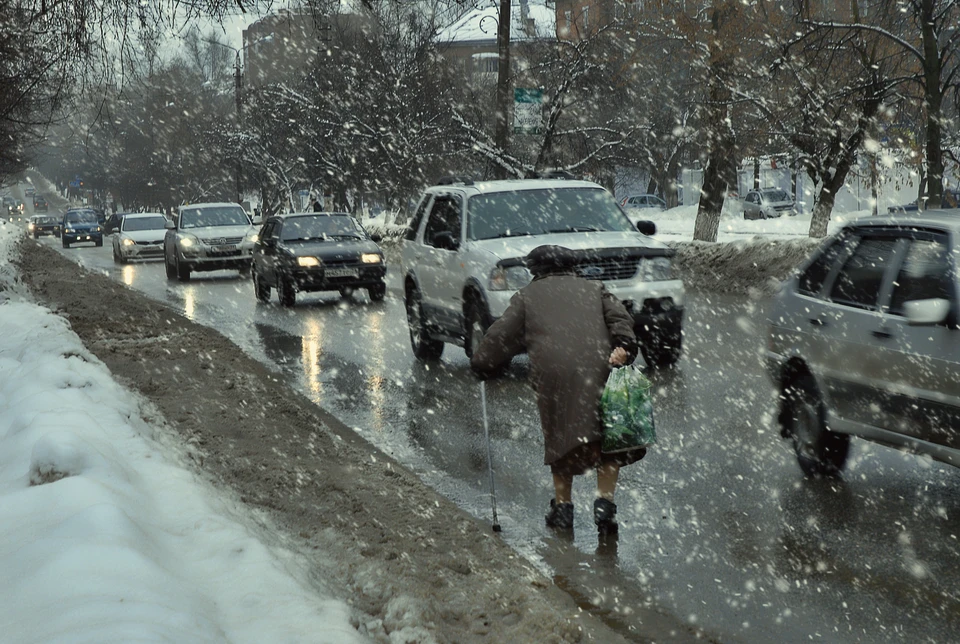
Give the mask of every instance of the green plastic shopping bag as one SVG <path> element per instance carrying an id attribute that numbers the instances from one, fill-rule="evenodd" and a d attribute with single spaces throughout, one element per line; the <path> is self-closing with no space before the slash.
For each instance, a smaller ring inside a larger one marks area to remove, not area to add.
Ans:
<path id="1" fill-rule="evenodd" d="M 601 399 L 601 417 L 603 425 L 603 436 L 602 453 L 617 453 L 650 446 L 656 442 L 651 389 L 651 383 L 639 369 L 631 365 L 613 369 L 608 378 Z"/>

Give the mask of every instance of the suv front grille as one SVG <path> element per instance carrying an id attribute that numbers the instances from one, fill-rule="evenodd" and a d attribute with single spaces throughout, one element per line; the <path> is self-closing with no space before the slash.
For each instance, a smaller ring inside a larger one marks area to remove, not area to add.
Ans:
<path id="1" fill-rule="evenodd" d="M 207 245 L 236 245 L 241 243 L 243 237 L 222 237 L 218 238 L 212 238 L 202 239 L 202 242 Z"/>
<path id="2" fill-rule="evenodd" d="M 626 257 L 624 258 L 605 258 L 583 261 L 577 267 L 576 272 L 582 277 L 592 280 L 600 280 L 605 281 L 630 279 L 636 276 L 641 259 L 640 257 Z"/>

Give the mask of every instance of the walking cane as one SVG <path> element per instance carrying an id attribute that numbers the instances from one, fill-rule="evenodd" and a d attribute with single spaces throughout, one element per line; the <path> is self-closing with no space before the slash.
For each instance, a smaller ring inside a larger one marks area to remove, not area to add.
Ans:
<path id="1" fill-rule="evenodd" d="M 490 480 L 490 490 L 492 505 L 493 521 L 492 530 L 495 532 L 501 532 L 501 527 L 498 520 L 496 498 L 494 473 L 492 463 L 491 448 L 487 411 L 485 387 L 485 381 L 480 381 L 480 388 L 482 407 L 482 411 L 488 464 Z"/>

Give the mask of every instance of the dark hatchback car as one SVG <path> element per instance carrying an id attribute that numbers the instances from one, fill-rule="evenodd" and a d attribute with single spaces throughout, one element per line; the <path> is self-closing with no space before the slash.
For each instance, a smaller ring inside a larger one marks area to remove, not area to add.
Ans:
<path id="1" fill-rule="evenodd" d="M 34 212 L 48 212 L 48 203 L 46 199 L 40 195 L 35 195 L 33 201 Z"/>
<path id="2" fill-rule="evenodd" d="M 69 210 L 64 214 L 61 226 L 61 240 L 63 248 L 69 248 L 72 243 L 92 242 L 98 247 L 103 245 L 103 235 L 102 228 L 95 211 L 86 209 L 78 209 L 76 210 Z"/>
<path id="3" fill-rule="evenodd" d="M 386 293 L 384 256 L 376 241 L 369 236 L 354 217 L 345 213 L 300 213 L 274 216 L 267 219 L 261 229 L 254 249 L 252 274 L 256 298 L 264 303 L 269 300 L 271 289 L 276 287 L 281 305 L 294 306 L 297 292 L 338 291 L 344 296 L 349 296 L 355 288 L 366 288 L 372 301 L 381 301 Z"/>
<path id="4" fill-rule="evenodd" d="M 40 215 L 36 215 L 30 219 L 28 226 L 28 231 L 36 239 L 43 235 L 47 235 L 60 236 L 60 222 L 55 216 Z"/>

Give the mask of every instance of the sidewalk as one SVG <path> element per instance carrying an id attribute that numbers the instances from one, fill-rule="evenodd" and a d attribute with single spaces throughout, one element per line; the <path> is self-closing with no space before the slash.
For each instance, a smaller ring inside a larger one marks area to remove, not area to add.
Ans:
<path id="1" fill-rule="evenodd" d="M 86 349 L 65 319 L 30 301 L 9 261 L 12 247 L 24 235 L 21 227 L 5 224 L 0 227 L 0 393 L 0 584 L 0 639 L 6 642 L 90 641 L 95 642 L 167 641 L 174 642 L 321 642 L 335 644 L 365 641 L 350 622 L 351 609 L 344 601 L 317 590 L 322 583 L 298 577 L 304 567 L 295 555 L 263 545 L 234 503 L 191 473 L 186 464 L 191 455 L 162 430 L 150 404 L 115 382 L 106 366 Z"/>

